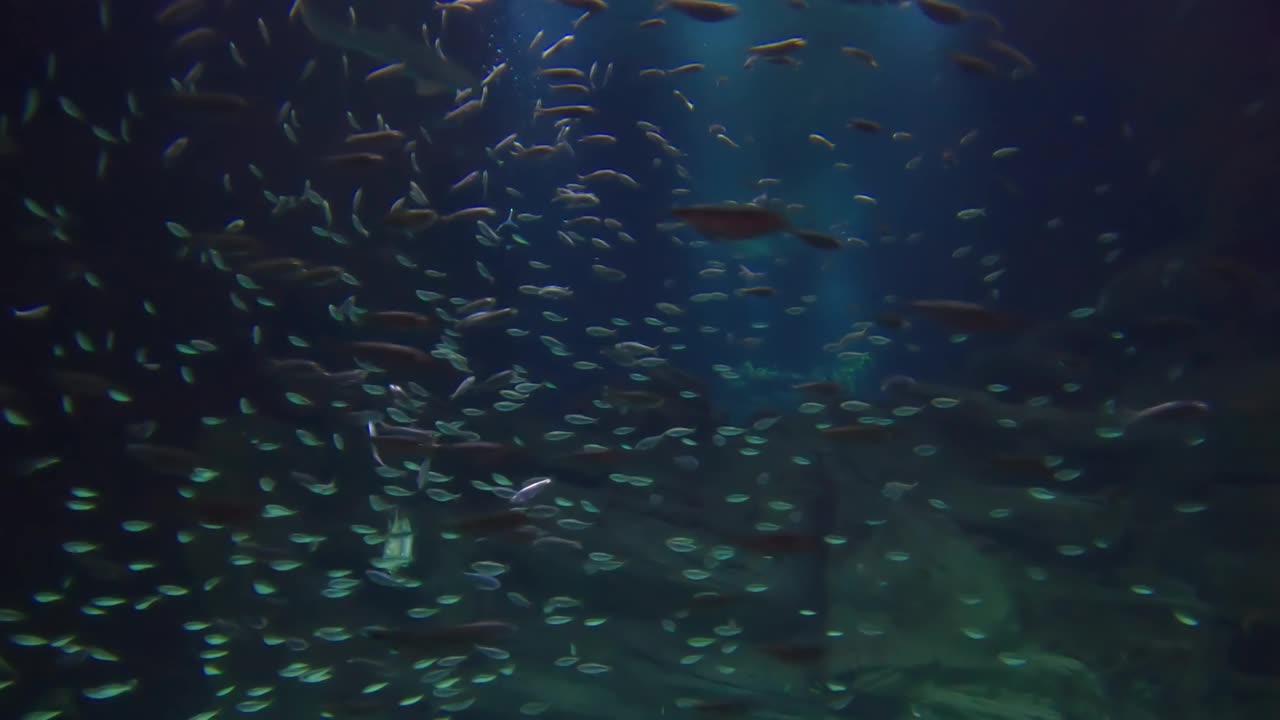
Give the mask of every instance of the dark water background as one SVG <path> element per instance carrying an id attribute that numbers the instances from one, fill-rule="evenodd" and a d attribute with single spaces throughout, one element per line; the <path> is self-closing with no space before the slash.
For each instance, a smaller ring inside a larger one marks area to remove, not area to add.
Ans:
<path id="1" fill-rule="evenodd" d="M 225 62 L 213 63 L 201 86 L 231 89 L 261 101 L 244 117 L 201 117 L 154 101 L 183 68 L 151 21 L 155 2 L 115 3 L 113 32 L 103 35 L 89 4 L 9 0 L 3 25 L 6 111 L 15 123 L 25 88 L 42 83 L 47 53 L 56 50 L 60 71 L 38 119 L 22 131 L 21 152 L 0 157 L 6 256 L 0 267 L 0 293 L 7 307 L 45 303 L 92 309 L 36 325 L 0 318 L 0 379 L 35 407 L 57 407 L 58 391 L 47 381 L 51 347 L 77 329 L 114 331 L 118 348 L 150 347 L 161 357 L 181 338 L 214 338 L 222 352 L 201 359 L 197 384 L 141 369 L 127 353 L 73 355 L 58 366 L 105 374 L 128 386 L 165 444 L 183 447 L 200 433 L 200 417 L 236 415 L 238 398 L 249 398 L 265 413 L 325 435 L 337 421 L 290 407 L 262 365 L 267 354 L 282 354 L 281 329 L 312 339 L 316 360 L 339 362 L 325 303 L 340 303 L 345 290 L 281 296 L 268 321 L 276 347 L 253 347 L 247 317 L 229 309 L 226 277 L 177 258 L 161 221 L 178 218 L 189 227 L 216 227 L 237 216 L 260 226 L 270 211 L 244 167 L 256 162 L 276 191 L 300 191 L 306 178 L 343 208 L 350 195 L 350 179 L 330 176 L 313 159 L 344 133 L 343 108 L 378 108 L 396 128 L 430 127 L 436 144 L 420 153 L 430 196 L 484 162 L 483 147 L 524 125 L 535 93 L 528 67 L 512 71 L 513 92 L 497 93 L 487 111 L 460 128 L 436 125 L 448 102 L 411 98 L 391 103 L 354 83 L 334 87 L 337 54 L 322 51 L 315 77 L 295 93 L 311 125 L 301 148 L 287 146 L 273 120 L 279 91 L 317 51 L 304 31 L 275 22 L 270 58 L 255 58 L 253 19 L 268 11 L 244 0 L 221 13 L 220 25 L 241 30 L 251 76 Z M 818 73 L 775 74 L 772 83 L 814 82 L 807 102 L 781 104 L 738 81 L 717 110 L 735 138 L 755 137 L 746 151 L 784 175 L 799 139 L 818 126 L 835 136 L 851 114 L 877 118 L 921 136 L 959 136 L 980 127 L 977 155 L 1026 136 L 1028 144 L 1017 179 L 929 162 L 913 176 L 899 172 L 903 150 L 886 142 L 859 152 L 847 177 L 828 170 L 810 179 L 808 204 L 828 207 L 867 187 L 883 200 L 862 236 L 924 232 L 924 244 L 966 245 L 959 235 L 978 231 L 953 219 L 957 207 L 988 206 L 974 255 L 1001 253 L 1010 272 L 1001 287 L 1003 302 L 1029 317 L 1057 316 L 1094 298 L 1114 273 L 1151 251 L 1180 244 L 1230 254 L 1272 277 L 1277 270 L 1277 130 L 1241 119 L 1244 107 L 1262 101 L 1264 117 L 1276 118 L 1280 5 L 1259 1 L 1186 3 L 1186 16 L 1176 17 L 1169 2 L 988 2 L 1042 68 L 1033 82 L 937 84 L 937 57 L 950 48 L 920 21 L 893 23 L 851 8 L 863 44 L 885 46 L 879 60 L 896 71 L 871 89 L 824 81 Z M 7 457 L 64 456 L 62 465 L 32 478 L 5 477 L 2 607 L 23 606 L 32 588 L 54 588 L 69 571 L 60 543 L 70 537 L 107 537 L 120 517 L 169 509 L 177 499 L 121 452 L 128 440 L 114 408 L 87 404 L 73 423 L 52 412 L 40 413 L 38 432 L 0 428 Z M 574 315 L 583 325 L 651 315 L 654 302 L 694 293 L 686 254 L 645 230 L 670 207 L 671 174 L 648 170 L 653 148 L 631 141 L 614 150 L 609 165 L 630 170 L 646 191 L 609 196 L 606 205 L 645 245 L 619 265 L 633 278 L 650 278 Z M 617 82 L 601 96 L 596 128 L 626 126 L 637 116 L 658 124 L 678 146 L 711 143 L 703 126 L 670 101 L 668 85 L 636 82 L 640 67 L 673 65 L 718 52 L 716 35 L 690 48 L 668 40 L 626 47 L 585 31 L 581 56 L 615 60 Z M 769 270 L 773 285 L 798 296 L 808 287 L 840 288 L 850 307 L 873 307 L 882 295 L 953 297 L 971 291 L 971 281 L 901 242 L 878 253 L 874 269 L 847 255 L 823 272 L 807 261 Z M 172 628 L 185 617 L 181 610 L 159 608 L 148 622 L 96 628 L 100 645 L 133 648 L 155 717 L 163 717 L 205 681 L 176 668 L 191 655 L 190 643 L 139 627 Z M 806 353 L 847 323 L 841 307 L 824 307 L 791 324 L 776 310 L 740 319 L 776 321 L 769 343 L 748 357 L 754 365 L 805 374 L 823 358 Z M 105 182 L 92 177 L 99 141 L 58 111 L 52 97 L 65 94 L 87 109 L 122 107 L 125 88 L 142 98 L 146 121 L 135 124 L 135 152 L 115 152 Z M 451 36 L 457 58 L 476 68 L 494 45 L 524 47 L 545 16 L 565 14 L 551 3 L 531 2 L 495 12 L 483 29 L 462 23 L 452 32 L 475 32 L 473 48 Z M 5 691 L 5 707 L 24 708 L 51 686 L 83 687 L 110 679 L 101 664 L 61 668 L 51 655 L 18 668 L 24 681 Z M 467 345 L 473 367 L 481 376 L 521 362 L 536 376 L 557 363 L 494 330 L 484 342 Z M 875 376 L 904 373 L 946 383 L 971 377 L 972 369 L 947 357 L 890 350 L 874 357 Z M 367 284 L 358 291 L 363 306 L 402 302 L 404 288 L 375 286 L 392 249 L 374 241 L 344 264 Z M 692 166 L 700 189 L 693 200 L 750 199 L 756 192 L 734 167 Z M 18 201 L 22 195 L 66 204 L 74 215 L 74 246 L 51 241 Z M 206 186 L 170 182 L 159 164 L 160 150 L 179 133 L 193 137 L 184 166 L 209 168 Z M 502 305 L 519 302 L 516 284 L 539 281 L 520 254 L 486 262 L 504 281 L 490 291 Z M 461 276 L 475 273 L 459 237 L 432 239 L 423 264 Z M 575 161 L 557 157 L 547 164 L 507 168 L 501 184 L 546 188 Z M 807 27 L 802 14 L 778 8 L 757 36 L 845 34 L 849 28 Z M 122 587 L 113 569 L 76 570 L 82 595 L 145 593 L 147 581 Z M 97 486 L 111 511 L 69 514 L 62 507 L 70 486 Z M 382 208 L 404 187 L 404 170 L 365 181 L 366 207 Z M 1275 317 L 1228 305 L 1236 317 L 1212 319 L 1253 325 L 1259 346 L 1275 348 Z M 133 551 L 170 566 L 182 562 L 172 543 L 121 537 Z M 720 383 L 712 397 L 730 417 L 744 418 L 757 404 Z M 1107 230 L 1123 233 L 1125 252 L 1115 265 L 1101 265 L 1094 236 Z M 84 622 L 70 603 L 40 618 L 50 637 Z M 1116 359 L 1096 377 L 1099 393 L 1144 370 Z M 725 357 L 719 348 L 691 341 L 683 364 L 704 367 Z M 1078 242 L 1046 242 L 1035 228 L 1060 215 Z M 300 256 L 324 240 L 302 233 L 269 241 Z M 535 257 L 555 265 L 573 253 L 541 236 Z M 719 72 L 710 70 L 682 85 L 692 98 L 703 97 Z M 876 32 L 900 32 L 909 24 L 923 36 L 876 44 Z M 232 171 L 239 190 L 227 198 L 212 167 Z M 554 279 L 564 285 L 589 284 L 589 270 L 584 267 Z M 81 277 L 90 267 L 111 291 L 94 290 Z M 639 327 L 633 339 L 662 344 L 663 334 Z M 562 387 L 567 398 L 589 391 L 586 380 Z M 144 317 L 144 298 L 160 308 L 156 318 Z M 1062 143 L 1044 143 L 1045 127 L 1062 135 Z M 1071 127 L 1070 116 L 1087 114 L 1087 128 Z M 397 21 L 391 7 L 369 24 Z M 1102 182 L 1114 189 L 1101 197 L 1089 189 Z M 533 192 L 521 209 L 539 213 Z M 866 400 L 878 397 L 874 381 L 867 380 Z"/>

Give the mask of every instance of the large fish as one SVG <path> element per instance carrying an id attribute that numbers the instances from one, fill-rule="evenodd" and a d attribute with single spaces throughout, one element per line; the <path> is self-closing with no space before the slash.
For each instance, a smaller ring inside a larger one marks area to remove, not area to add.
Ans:
<path id="1" fill-rule="evenodd" d="M 786 229 L 788 224 L 785 218 L 774 210 L 753 204 L 723 203 L 694 205 L 672 208 L 672 214 L 707 237 L 720 240 L 745 240 L 763 236 Z"/>
<path id="2" fill-rule="evenodd" d="M 317 8 L 318 0 L 298 0 L 297 8 L 305 27 L 320 43 L 360 54 L 380 62 L 391 64 L 403 64 L 403 74 L 413 79 L 418 95 L 430 96 L 454 92 L 477 84 L 477 78 L 462 65 L 446 58 L 437 50 L 403 34 L 393 27 L 382 30 L 353 27 L 341 19 L 327 15 Z"/>

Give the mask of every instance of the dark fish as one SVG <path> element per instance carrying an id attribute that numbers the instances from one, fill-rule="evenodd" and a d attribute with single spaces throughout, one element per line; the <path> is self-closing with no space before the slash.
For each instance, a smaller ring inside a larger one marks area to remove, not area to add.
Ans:
<path id="1" fill-rule="evenodd" d="M 416 330 L 428 328 L 434 324 L 434 320 L 430 317 L 422 314 L 409 311 L 378 311 L 369 313 L 363 318 L 364 323 L 374 324 L 391 329 L 410 330 Z"/>
<path id="2" fill-rule="evenodd" d="M 918 397 L 923 397 L 927 399 L 933 399 L 928 393 L 921 390 L 920 383 L 913 378 L 905 375 L 898 374 L 885 377 L 881 380 L 880 387 L 881 391 L 887 393 L 891 392 Z"/>
<path id="3" fill-rule="evenodd" d="M 496 465 L 504 463 L 520 455 L 522 451 L 517 447 L 496 442 L 482 441 L 467 441 L 446 444 L 442 443 L 433 445 L 428 449 L 427 454 L 434 458 L 440 458 L 446 460 L 453 460 L 472 465 Z"/>
<path id="4" fill-rule="evenodd" d="M 540 99 L 536 103 L 534 113 L 535 120 L 541 117 L 546 116 L 557 118 L 581 118 L 596 114 L 596 111 L 594 107 L 586 105 L 577 105 L 543 106 Z"/>
<path id="5" fill-rule="evenodd" d="M 726 203 L 687 206 L 672 209 L 672 214 L 709 238 L 724 240 L 745 240 L 771 234 L 786 229 L 788 224 L 785 218 L 773 210 L 755 205 Z"/>
<path id="6" fill-rule="evenodd" d="M 969 53 L 952 53 L 949 57 L 950 61 L 962 70 L 973 75 L 983 76 L 987 76 L 995 74 L 997 70 L 995 64 L 983 58 L 970 54 Z"/>
<path id="7" fill-rule="evenodd" d="M 855 129 L 870 134 L 874 134 L 879 133 L 882 129 L 882 125 L 878 122 L 863 118 L 852 118 L 847 123 L 848 129 Z"/>
<path id="8" fill-rule="evenodd" d="M 824 542 L 822 537 L 812 534 L 782 531 L 754 534 L 737 538 L 734 543 L 743 548 L 764 554 L 784 554 L 813 552 L 821 548 Z"/>
<path id="9" fill-rule="evenodd" d="M 991 51 L 1002 56 L 1015 63 L 1026 73 L 1030 73 L 1036 71 L 1036 65 L 1027 55 L 1020 50 L 1006 43 L 993 39 L 988 39 L 985 46 Z"/>
<path id="10" fill-rule="evenodd" d="M 410 369 L 433 368 L 441 364 L 429 354 L 418 348 L 393 343 L 372 341 L 351 342 L 349 346 L 355 357 L 371 362 L 385 369 Z"/>
<path id="11" fill-rule="evenodd" d="M 790 665 L 807 666 L 817 665 L 825 660 L 828 654 L 828 648 L 824 645 L 816 643 L 775 643 L 762 646 L 761 650 L 773 658 Z"/>
<path id="12" fill-rule="evenodd" d="M 406 133 L 398 130 L 387 129 L 383 130 L 349 134 L 344 140 L 344 144 L 353 151 L 366 152 L 379 152 L 389 150 L 397 150 L 403 147 L 407 138 Z"/>
<path id="13" fill-rule="evenodd" d="M 843 247 L 843 243 L 836 237 L 827 233 L 812 230 L 800 229 L 791 230 L 791 234 L 804 242 L 810 246 L 822 250 L 835 250 Z"/>
<path id="14" fill-rule="evenodd" d="M 490 219 L 498 216 L 498 212 L 490 207 L 480 206 L 461 209 L 443 216 L 439 218 L 441 222 L 446 223 L 460 220 L 467 222 L 484 219 Z"/>
<path id="15" fill-rule="evenodd" d="M 1211 412 L 1211 407 L 1207 402 L 1192 400 L 1181 400 L 1162 403 L 1137 411 L 1127 422 L 1132 423 L 1147 420 L 1158 420 L 1179 421 L 1203 417 Z"/>
<path id="16" fill-rule="evenodd" d="M 299 358 L 269 358 L 266 363 L 266 371 L 292 377 L 318 377 L 326 374 L 324 367 L 315 361 Z"/>
<path id="17" fill-rule="evenodd" d="M 425 230 L 439 221 L 440 217 L 437 211 L 425 208 L 410 208 L 398 207 L 392 209 L 384 219 L 384 223 L 390 226 L 403 229 L 417 231 Z"/>
<path id="18" fill-rule="evenodd" d="M 371 152 L 350 152 L 329 155 L 323 158 L 323 164 L 332 167 L 354 170 L 361 170 L 376 169 L 384 167 L 387 161 L 385 156 Z"/>
<path id="19" fill-rule="evenodd" d="M 625 457 L 622 452 L 613 448 L 592 448 L 575 451 L 561 457 L 562 460 L 585 464 L 600 466 L 613 466 L 622 463 Z"/>
<path id="20" fill-rule="evenodd" d="M 554 68 L 546 68 L 538 70 L 536 74 L 539 76 L 554 79 L 585 79 L 587 74 L 578 68 L 560 67 Z"/>
<path id="21" fill-rule="evenodd" d="M 474 645 L 492 644 L 510 638 L 518 629 L 516 625 L 502 621 L 490 620 L 475 622 L 432 630 L 406 629 L 396 629 L 377 627 L 365 629 L 365 636 L 399 649 L 432 652 L 470 652 Z"/>
<path id="22" fill-rule="evenodd" d="M 379 453 L 405 453 L 415 458 L 420 458 L 433 448 L 433 442 L 425 439 L 398 435 L 389 435 L 379 434 L 369 439 Z"/>
<path id="23" fill-rule="evenodd" d="M 605 386 L 601 399 L 617 408 L 631 410 L 653 410 L 661 407 L 666 403 L 666 398 L 659 394 L 647 391 L 637 390 L 621 390 Z"/>
<path id="24" fill-rule="evenodd" d="M 917 4 L 928 18 L 939 24 L 948 26 L 963 23 L 969 19 L 968 11 L 952 3 L 941 0 L 917 0 Z"/>
<path id="25" fill-rule="evenodd" d="M 713 609 L 717 610 L 741 603 L 752 598 L 749 594 L 744 593 L 726 594 L 710 591 L 694 593 L 688 604 L 688 609 L 694 610 L 701 609 Z"/>
<path id="26" fill-rule="evenodd" d="M 491 513 L 467 516 L 459 519 L 450 524 L 451 529 L 460 533 L 482 535 L 507 531 L 523 527 L 528 524 L 528 519 L 523 511 L 516 509 L 510 509 Z"/>
<path id="27" fill-rule="evenodd" d="M 162 25 L 181 25 L 189 22 L 206 9 L 208 0 L 175 0 L 167 4 L 156 13 L 155 18 L 156 23 Z"/>
<path id="28" fill-rule="evenodd" d="M 815 382 L 804 383 L 791 386 L 793 390 L 827 398 L 832 398 L 840 396 L 844 391 L 844 385 L 835 381 L 817 381 Z"/>
<path id="29" fill-rule="evenodd" d="M 233 546 L 236 553 L 250 556 L 262 561 L 285 560 L 298 561 L 306 557 L 294 547 L 284 547 L 265 544 L 249 540 L 236 542 Z"/>
<path id="30" fill-rule="evenodd" d="M 951 300 L 919 300 L 909 303 L 909 308 L 914 312 L 957 332 L 977 333 L 1008 333 L 1016 330 L 1020 326 L 1010 316 L 975 303 Z"/>
<path id="31" fill-rule="evenodd" d="M 222 41 L 222 34 L 212 27 L 198 27 L 186 32 L 174 39 L 170 47 L 175 50 L 207 50 Z"/>
<path id="32" fill-rule="evenodd" d="M 292 272 L 300 270 L 305 266 L 305 261 L 295 257 L 279 257 L 277 258 L 267 258 L 253 262 L 240 269 L 242 273 L 252 276 Z"/>
<path id="33" fill-rule="evenodd" d="M 837 442 L 855 445 L 874 445 L 886 442 L 893 438 L 893 432 L 884 426 L 865 424 L 848 425 L 825 428 L 820 431 L 825 438 Z"/>
<path id="34" fill-rule="evenodd" d="M 739 8 L 731 3 L 708 0 L 663 0 L 657 7 L 658 12 L 668 9 L 675 10 L 690 18 L 704 22 L 717 22 L 731 19 L 739 15 Z"/>

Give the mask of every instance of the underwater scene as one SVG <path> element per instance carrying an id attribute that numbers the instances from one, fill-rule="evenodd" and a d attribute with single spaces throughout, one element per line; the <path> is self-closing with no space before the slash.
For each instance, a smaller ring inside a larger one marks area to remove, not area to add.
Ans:
<path id="1" fill-rule="evenodd" d="M 1280 34 L 1280 4 L 1255 0 L 7 0 L 0 119 L 0 196 L 8 261 L 0 264 L 0 428 L 5 582 L 0 587 L 0 719 L 723 720 L 1184 720 L 1280 717 Z"/>

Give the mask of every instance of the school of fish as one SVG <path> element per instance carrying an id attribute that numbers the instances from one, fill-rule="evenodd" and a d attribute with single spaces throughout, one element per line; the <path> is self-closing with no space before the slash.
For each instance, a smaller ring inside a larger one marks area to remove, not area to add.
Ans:
<path id="1" fill-rule="evenodd" d="M 55 169 L 10 181 L 12 242 L 35 260 L 6 270 L 4 336 L 16 373 L 0 377 L 7 483 L 16 486 L 10 549 L 19 555 L 0 604 L 0 699 L 12 718 L 657 718 L 945 718 L 999 720 L 1189 717 L 1249 681 L 1257 717 L 1280 696 L 1280 659 L 1257 638 L 1280 639 L 1274 582 L 1255 560 L 1190 559 L 1217 512 L 1246 528 L 1274 496 L 1152 477 L 1225 468 L 1217 447 L 1248 444 L 1248 423 L 1280 407 L 1265 367 L 1194 382 L 1204 329 L 1191 301 L 1136 312 L 1131 286 L 1249 294 L 1254 306 L 1280 307 L 1267 279 L 1231 259 L 1156 255 L 1130 264 L 1134 224 L 1088 202 L 1126 192 L 1106 178 L 1054 174 L 1036 158 L 1064 143 L 1087 154 L 1092 119 L 1083 111 L 1019 133 L 947 125 L 944 97 L 988 93 L 1012 104 L 1045 70 L 991 1 L 301 0 L 62 3 L 80 30 L 28 53 L 39 79 L 7 90 L 0 159 Z M 1063 246 L 1097 282 L 1019 275 L 1024 244 Z M 911 60 L 934 87 L 890 94 L 911 33 L 940 39 Z M 1015 223 L 1012 198 L 1054 193 L 1062 214 Z M 754 114 L 783 116 L 790 131 L 766 133 Z M 1231 661 L 1217 685 L 1187 677 Z M 880 297 L 860 296 L 855 272 L 874 278 Z M 903 256 L 921 276 L 894 283 Z M 811 98 L 797 87 L 820 80 L 830 88 Z"/>

